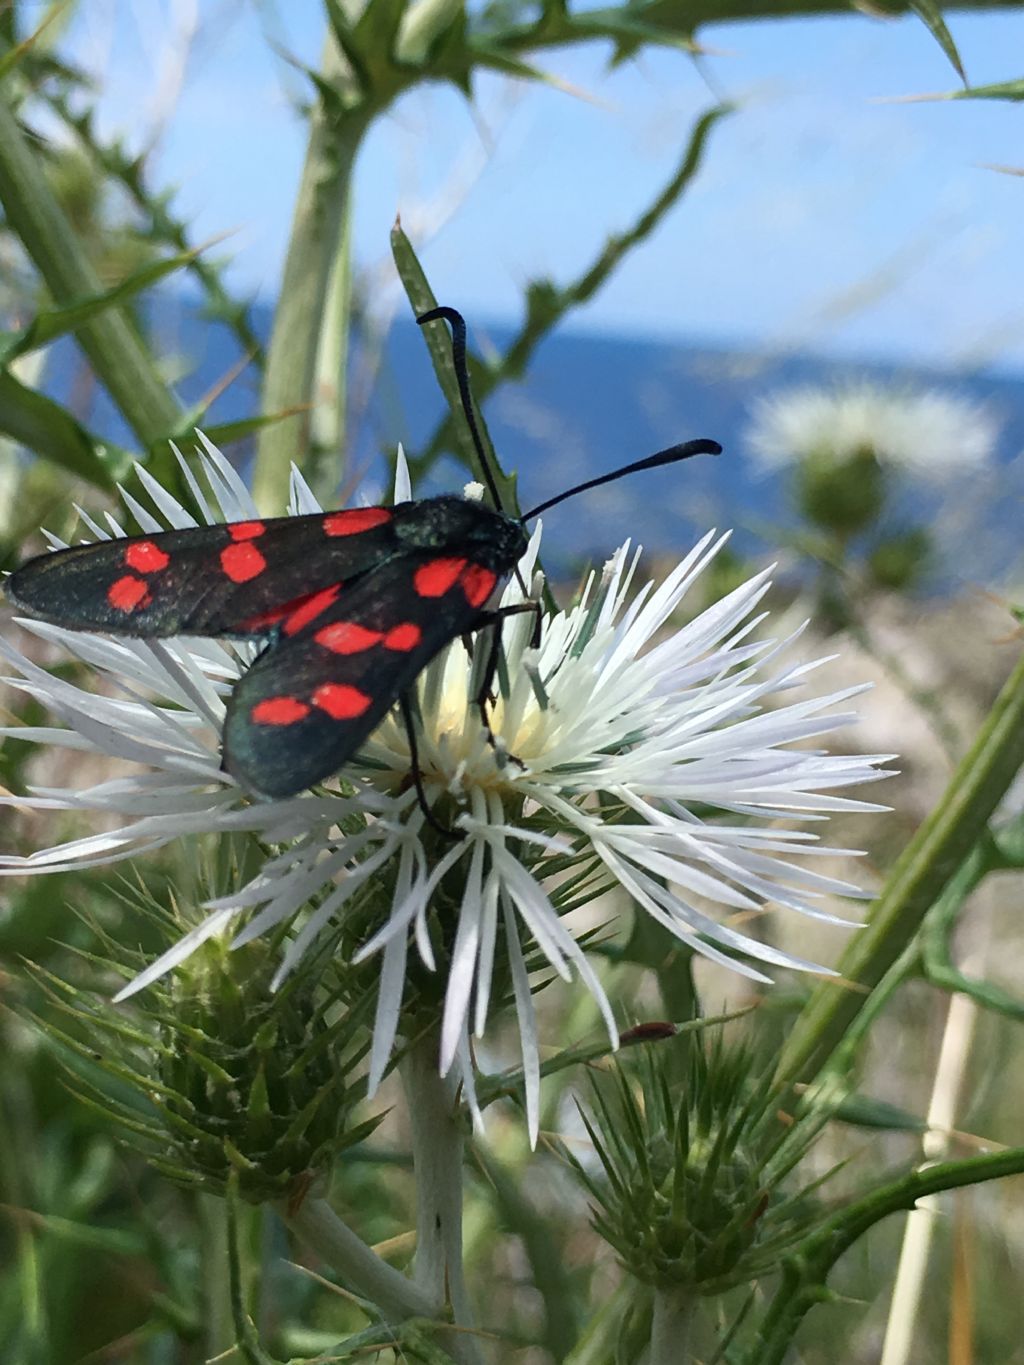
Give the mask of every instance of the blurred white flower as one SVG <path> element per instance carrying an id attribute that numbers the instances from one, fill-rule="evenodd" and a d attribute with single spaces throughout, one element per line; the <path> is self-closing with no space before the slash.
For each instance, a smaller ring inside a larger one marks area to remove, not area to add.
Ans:
<path id="1" fill-rule="evenodd" d="M 781 661 L 794 637 L 777 642 L 751 639 L 769 580 L 762 572 L 680 627 L 671 625 L 685 595 L 724 542 L 708 534 L 660 584 L 630 589 L 638 558 L 623 547 L 572 608 L 545 616 L 539 648 L 531 648 L 532 614 L 506 621 L 492 747 L 483 733 L 475 703 L 474 664 L 458 641 L 419 677 L 420 763 L 429 800 L 445 796 L 465 837 L 447 843 L 427 823 L 409 782 L 408 736 L 395 716 L 386 720 L 336 784 L 284 800 L 254 801 L 220 768 L 220 737 L 225 697 L 254 650 L 246 644 L 113 639 L 25 619 L 24 628 L 93 667 L 105 684 L 98 693 L 47 672 L 2 640 L 0 648 L 17 673 L 6 681 L 42 704 L 62 725 L 8 727 L 2 733 L 133 764 L 127 772 L 80 791 L 39 787 L 3 803 L 57 811 L 96 811 L 113 829 L 0 862 L 6 875 L 77 869 L 132 857 L 184 836 L 250 830 L 272 849 L 258 876 L 227 898 L 209 903 L 207 917 L 120 993 L 131 995 L 247 915 L 233 942 L 238 945 L 295 919 L 277 980 L 293 970 L 319 933 L 351 903 L 387 902 L 358 957 L 381 953 L 380 985 L 370 1065 L 371 1092 L 385 1071 L 398 1030 L 410 941 L 429 970 L 438 966 L 432 929 L 443 915 L 447 978 L 439 1066 L 457 1070 L 474 1105 L 470 1037 L 484 1032 L 495 954 L 507 963 L 522 1042 L 531 1134 L 538 1130 L 539 1059 L 526 952 L 542 955 L 564 979 L 575 969 L 592 991 L 617 1042 L 612 1006 L 564 916 L 616 884 L 644 911 L 696 951 L 758 979 L 765 979 L 744 957 L 779 966 L 821 970 L 732 928 L 713 913 L 753 915 L 770 904 L 840 924 L 823 906 L 829 895 L 862 896 L 860 889 L 796 862 L 834 853 L 799 825 L 833 812 L 883 809 L 840 793 L 879 776 L 883 756 L 836 756 L 791 745 L 819 738 L 856 719 L 844 706 L 860 687 L 765 708 L 801 685 L 814 664 Z M 207 521 L 257 516 L 245 487 L 216 449 L 207 444 L 203 462 L 217 514 L 185 471 Z M 123 495 L 145 533 L 195 523 L 178 502 L 140 468 L 158 517 Z M 319 511 L 300 475 L 292 471 L 292 513 Z M 535 571 L 539 528 L 519 569 L 526 584 Z M 517 603 L 523 592 L 513 579 L 502 600 Z M 408 477 L 402 467 L 395 499 L 408 498 Z M 94 537 L 109 533 L 85 518 Z"/>
<path id="2" fill-rule="evenodd" d="M 831 388 L 799 387 L 764 396 L 755 403 L 745 444 L 763 469 L 772 469 L 811 457 L 825 457 L 840 462 L 866 451 L 873 452 L 880 462 L 897 466 L 919 478 L 970 475 L 985 467 L 991 461 L 1001 424 L 990 410 L 978 402 L 936 389 L 916 390 L 882 386 L 865 380 Z"/>

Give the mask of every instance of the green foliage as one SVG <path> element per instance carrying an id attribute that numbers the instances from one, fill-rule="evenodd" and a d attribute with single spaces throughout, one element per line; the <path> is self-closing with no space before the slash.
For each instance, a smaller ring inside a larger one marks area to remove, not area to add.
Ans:
<path id="1" fill-rule="evenodd" d="M 876 903 L 868 929 L 851 942 L 840 963 L 842 977 L 875 987 L 918 933 L 927 914 L 945 890 L 950 879 L 986 835 L 988 823 L 1024 762 L 1024 657 L 1017 664 L 941 798 L 904 849 Z M 871 996 L 843 992 L 831 983 L 821 983 L 788 1041 L 780 1062 L 782 1074 L 792 1079 L 813 1077 L 826 1063 Z"/>
<path id="2" fill-rule="evenodd" d="M 418 317 L 436 308 L 437 303 L 413 248 L 400 224 L 396 223 L 391 232 L 391 243 L 394 260 L 414 316 Z M 461 413 L 461 397 L 459 392 L 449 331 L 446 322 L 435 321 L 424 325 L 423 332 L 437 379 L 452 414 Z M 476 422 L 490 471 L 494 472 L 503 508 L 514 516 L 519 510 L 514 476 L 505 476 L 482 414 L 477 409 Z M 458 448 L 462 462 L 478 481 L 487 484 L 487 475 L 480 462 L 468 423 L 457 420 Z"/>
<path id="3" fill-rule="evenodd" d="M 30 448 L 62 470 L 104 488 L 109 488 L 129 470 L 131 458 L 129 454 L 101 441 L 90 433 L 61 405 L 37 390 L 22 384 L 12 371 L 0 371 L 0 429 L 7 436 Z"/>
<path id="4" fill-rule="evenodd" d="M 39 310 L 28 326 L 15 333 L 0 334 L 0 366 L 6 367 L 17 358 L 29 352 L 48 345 L 61 336 L 79 329 L 83 324 L 110 309 L 129 300 L 174 272 L 191 263 L 197 252 L 186 252 L 174 257 L 148 264 L 124 277 L 116 285 L 93 296 L 70 303 L 63 307 Z"/>
<path id="5" fill-rule="evenodd" d="M 277 962 L 273 948 L 259 940 L 233 952 L 222 938 L 204 944 L 180 971 L 141 994 L 129 1016 L 102 997 L 39 967 L 28 968 L 51 1006 L 37 1020 L 68 1060 L 71 1091 L 129 1135 L 157 1170 L 184 1184 L 223 1194 L 233 1172 L 242 1196 L 253 1202 L 300 1197 L 327 1173 L 342 1149 L 367 1139 L 378 1120 L 352 1124 L 348 1118 L 359 1091 L 346 1078 L 362 1059 L 362 1050 L 352 1042 L 362 1010 L 348 1008 L 313 976 L 297 975 L 279 991 L 270 989 Z M 131 974 L 131 955 L 106 933 L 101 937 L 108 957 L 90 955 L 91 965 L 107 979 Z M 180 932 L 180 918 L 147 899 L 137 907 L 167 944 Z"/>
<path id="6" fill-rule="evenodd" d="M 966 86 L 968 82 L 957 47 L 944 20 L 941 6 L 934 0 L 912 0 L 912 7 L 930 30 L 956 72 Z"/>
<path id="7" fill-rule="evenodd" d="M 842 538 L 859 534 L 876 521 L 884 505 L 885 495 L 884 472 L 873 451 L 868 448 L 838 463 L 827 453 L 808 457 L 799 464 L 796 476 L 796 496 L 800 512 L 810 523 Z"/>
<path id="8" fill-rule="evenodd" d="M 709 1044 L 703 1034 L 683 1044 L 681 1072 L 670 1045 L 650 1049 L 639 1067 L 619 1066 L 608 1084 L 593 1081 L 591 1113 L 583 1112 L 583 1120 L 604 1174 L 595 1176 L 569 1151 L 570 1163 L 591 1197 L 595 1230 L 612 1246 L 633 1278 L 656 1287 L 674 1287 L 692 1294 L 717 1294 L 755 1278 L 780 1260 L 812 1227 L 818 1210 L 809 1190 L 785 1196 L 779 1185 L 809 1144 L 802 1129 L 791 1129 L 779 1114 L 783 1094 L 759 1068 L 754 1051 L 746 1046 L 725 1046 L 719 1038 Z"/>
<path id="9" fill-rule="evenodd" d="M 92 173 L 105 179 L 101 182 L 126 193 L 141 220 L 135 226 L 136 236 L 157 248 L 169 250 L 183 258 L 185 268 L 202 289 L 206 314 L 211 320 L 221 322 L 234 333 L 244 354 L 259 368 L 263 362 L 263 346 L 252 327 L 247 303 L 232 296 L 224 282 L 222 268 L 208 250 L 200 251 L 190 247 L 190 234 L 187 222 L 174 213 L 174 190 L 152 190 L 147 182 L 145 155 L 133 155 L 118 141 L 105 142 L 99 137 L 91 108 L 75 109 L 63 90 L 45 88 L 43 94 L 54 113 L 79 140 Z"/>
<path id="10" fill-rule="evenodd" d="M 1017 79 L 1008 81 L 980 86 L 969 87 L 963 90 L 957 90 L 942 94 L 928 95 L 917 97 L 923 100 L 949 100 L 974 99 L 1019 102 L 1024 99 L 1024 79 Z"/>

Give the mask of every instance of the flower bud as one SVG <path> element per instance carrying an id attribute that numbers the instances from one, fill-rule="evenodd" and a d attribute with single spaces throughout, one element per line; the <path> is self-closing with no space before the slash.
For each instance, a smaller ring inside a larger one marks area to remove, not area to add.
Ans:
<path id="1" fill-rule="evenodd" d="M 757 1079 L 752 1054 L 687 1040 L 689 1080 L 681 1085 L 678 1073 L 680 1055 L 673 1044 L 650 1050 L 638 1078 L 620 1065 L 613 1094 L 609 1083 L 595 1083 L 594 1117 L 584 1117 L 603 1169 L 603 1178 L 589 1172 L 571 1153 L 569 1158 L 595 1205 L 594 1225 L 636 1279 L 658 1287 L 677 1287 L 689 1294 L 710 1293 L 750 1280 L 773 1264 L 772 1245 L 790 1241 L 794 1231 L 794 1201 L 783 1203 L 775 1188 L 788 1163 L 778 1157 L 786 1139 L 776 1115 L 777 1099 L 769 1085 Z M 811 1216 L 812 1204 L 800 1204 L 802 1220 Z"/>
<path id="2" fill-rule="evenodd" d="M 885 504 L 886 484 L 884 472 L 871 448 L 864 447 L 851 456 L 838 460 L 829 453 L 811 454 L 799 464 L 796 475 L 796 497 L 800 513 L 811 524 L 844 537 L 861 533 L 877 520 Z"/>
<path id="3" fill-rule="evenodd" d="M 309 973 L 294 977 L 276 993 L 270 989 L 278 958 L 266 944 L 255 940 L 232 952 L 224 940 L 211 940 L 171 977 L 166 988 L 170 1009 L 162 1021 L 156 1074 L 167 1091 L 159 1103 L 171 1142 L 165 1169 L 177 1166 L 179 1176 L 198 1176 L 222 1189 L 232 1168 L 239 1170 L 241 1194 L 254 1201 L 283 1197 L 294 1183 L 322 1170 L 342 1143 L 344 1120 L 353 1098 L 332 1046 L 323 1046 L 327 1024 Z"/>
<path id="4" fill-rule="evenodd" d="M 368 1136 L 378 1119 L 353 1127 L 347 1122 L 358 1095 L 347 1074 L 361 1059 L 342 1056 L 346 1040 L 358 1033 L 344 1009 L 315 972 L 296 972 L 278 991 L 271 988 L 279 957 L 272 946 L 258 939 L 232 950 L 226 937 L 208 939 L 175 973 L 136 995 L 130 1007 L 134 1016 L 37 969 L 31 969 L 39 985 L 79 1026 L 75 1036 L 59 1030 L 60 1039 L 119 1083 L 136 1091 L 136 1104 L 126 1104 L 89 1080 L 88 1099 L 130 1130 L 138 1146 L 159 1170 L 177 1181 L 223 1194 L 232 1171 L 239 1173 L 239 1193 L 252 1202 L 294 1197 L 308 1190 L 339 1150 Z M 110 966 L 119 966 L 125 951 L 107 939 Z M 41 1018 L 42 1027 L 54 1033 L 54 1026 Z"/>

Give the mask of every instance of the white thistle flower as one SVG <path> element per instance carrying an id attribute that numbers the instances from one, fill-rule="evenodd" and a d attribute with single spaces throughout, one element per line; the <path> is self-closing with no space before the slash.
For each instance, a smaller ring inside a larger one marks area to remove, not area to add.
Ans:
<path id="1" fill-rule="evenodd" d="M 828 457 L 839 463 L 867 450 L 873 452 L 880 462 L 896 466 L 919 478 L 969 474 L 985 468 L 992 458 L 1001 425 L 988 408 L 964 397 L 934 389 L 918 390 L 884 387 L 865 380 L 832 388 L 798 387 L 763 397 L 755 404 L 746 437 L 747 447 L 766 471 L 813 457 Z"/>
<path id="2" fill-rule="evenodd" d="M 697 904 L 750 914 L 770 903 L 839 924 L 821 905 L 827 895 L 863 896 L 859 888 L 804 867 L 793 859 L 831 854 L 810 831 L 790 827 L 834 812 L 885 809 L 837 793 L 878 777 L 883 756 L 835 756 L 790 745 L 820 737 L 856 718 L 842 707 L 861 687 L 764 709 L 767 702 L 799 686 L 815 664 L 782 662 L 793 637 L 776 643 L 750 639 L 769 580 L 761 573 L 679 628 L 668 626 L 686 594 L 724 542 L 709 533 L 661 583 L 630 591 L 638 557 L 623 546 L 574 607 L 545 617 L 540 647 L 531 648 L 532 614 L 505 622 L 501 695 L 492 715 L 494 747 L 481 731 L 472 663 L 460 641 L 442 654 L 419 678 L 420 761 L 429 800 L 448 794 L 465 837 L 441 848 L 408 784 L 409 746 L 401 722 L 388 718 L 345 772 L 345 787 L 263 802 L 250 799 L 219 766 L 225 697 L 253 652 L 252 646 L 203 640 L 143 641 L 81 633 L 29 619 L 22 627 L 94 668 L 107 685 L 97 693 L 50 674 L 0 639 L 0 650 L 17 672 L 5 681 L 43 704 L 62 726 L 8 727 L 2 733 L 140 765 L 135 771 L 79 791 L 38 787 L 3 802 L 43 810 L 101 812 L 114 828 L 20 857 L 0 857 L 6 875 L 78 869 L 129 858 L 190 834 L 251 831 L 274 849 L 258 876 L 230 896 L 207 905 L 208 916 L 123 990 L 118 999 L 139 990 L 247 914 L 232 942 L 242 944 L 294 917 L 319 896 L 290 941 L 276 979 L 291 972 L 320 932 L 362 890 L 392 884 L 390 912 L 357 956 L 381 953 L 380 985 L 370 1064 L 371 1094 L 386 1069 L 397 1033 L 410 939 L 426 967 L 436 968 L 428 922 L 435 890 L 453 871 L 462 888 L 446 987 L 439 1067 L 457 1071 L 474 1106 L 470 1037 L 484 1032 L 495 953 L 507 956 L 522 1043 L 531 1136 L 538 1125 L 539 1057 L 523 934 L 564 979 L 575 970 L 594 993 L 615 1043 L 613 1007 L 564 918 L 549 874 L 567 863 L 590 873 L 593 893 L 620 884 L 643 910 L 698 952 L 759 980 L 762 973 L 735 954 L 777 966 L 822 969 L 736 931 Z M 203 464 L 216 512 L 181 465 L 207 522 L 257 517 L 247 489 L 218 451 L 204 440 Z M 124 502 L 145 532 L 195 524 L 186 509 L 141 468 L 157 517 L 124 492 Z M 295 469 L 289 508 L 294 515 L 321 510 Z M 539 528 L 519 569 L 523 583 L 532 581 L 540 536 Z M 410 496 L 404 462 L 396 486 L 396 501 Z M 505 605 L 522 600 L 515 578 L 503 592 Z M 110 534 L 82 514 L 94 538 Z"/>

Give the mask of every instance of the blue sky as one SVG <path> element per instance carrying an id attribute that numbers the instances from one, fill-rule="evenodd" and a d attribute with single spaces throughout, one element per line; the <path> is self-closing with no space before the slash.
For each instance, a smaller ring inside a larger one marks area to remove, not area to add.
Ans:
<path id="1" fill-rule="evenodd" d="M 1024 167 L 1021 106 L 994 102 L 886 103 L 880 97 L 954 89 L 957 79 L 930 34 L 916 20 L 882 21 L 852 13 L 848 18 L 708 26 L 700 36 L 720 54 L 706 60 L 704 72 L 740 109 L 716 131 L 699 183 L 593 303 L 572 317 L 575 328 L 749 344 L 775 351 L 794 347 L 956 366 L 1024 367 L 1023 179 L 986 169 L 986 162 Z M 678 54 L 655 53 L 612 73 L 605 71 L 606 49 L 544 53 L 544 65 L 587 97 L 483 78 L 473 111 L 456 91 L 436 86 L 408 96 L 372 133 L 359 160 L 354 242 L 383 302 L 390 296 L 386 234 L 397 210 L 408 225 L 452 211 L 423 251 L 436 294 L 479 320 L 515 320 L 524 283 L 538 274 L 568 280 L 593 257 L 607 233 L 628 226 L 670 174 L 694 118 L 716 99 L 700 71 Z M 273 7 L 232 0 L 88 0 L 63 41 L 75 59 L 95 68 L 103 80 L 102 125 L 139 145 L 166 95 L 169 44 L 193 18 L 199 21 L 181 87 L 158 144 L 154 178 L 181 186 L 178 204 L 194 221 L 197 240 L 234 228 L 232 282 L 269 300 L 277 286 L 304 146 L 304 127 L 289 99 L 305 91 L 302 76 L 272 52 L 259 16 Z M 971 80 L 978 85 L 1022 76 L 1023 12 L 948 16 Z M 320 0 L 276 5 L 278 38 L 303 61 L 316 62 L 323 34 Z"/>

